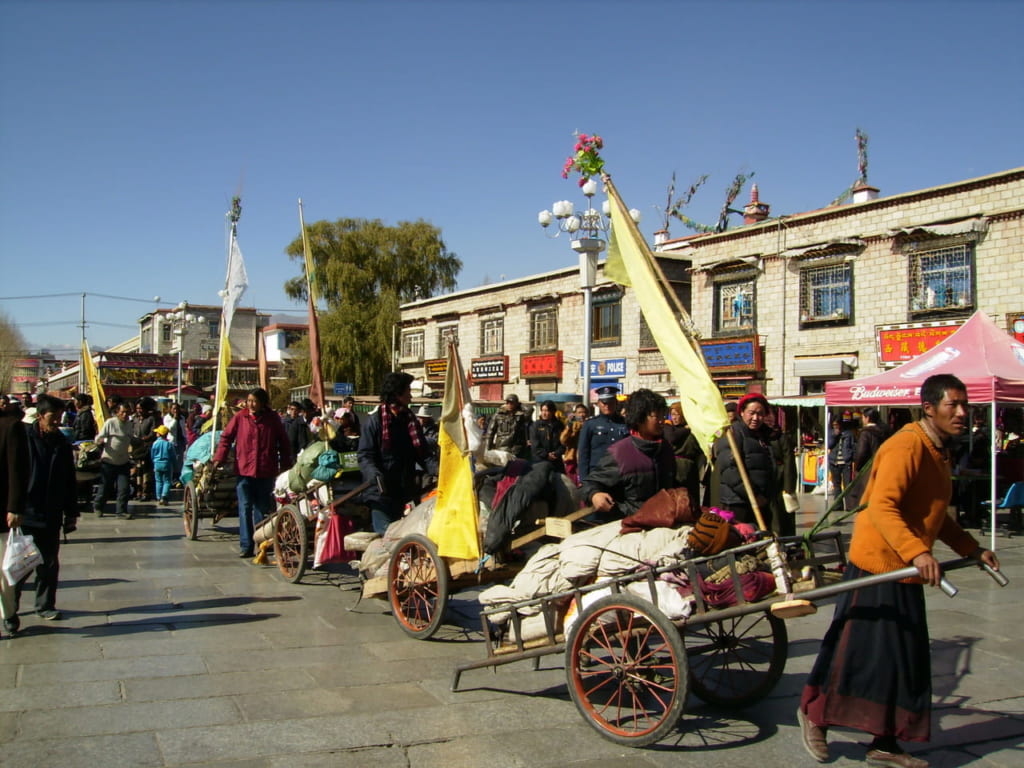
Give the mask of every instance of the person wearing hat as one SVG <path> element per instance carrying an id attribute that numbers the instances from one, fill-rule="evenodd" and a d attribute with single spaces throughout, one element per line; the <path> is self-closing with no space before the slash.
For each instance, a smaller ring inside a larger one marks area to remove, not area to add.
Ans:
<path id="1" fill-rule="evenodd" d="M 628 436 L 629 432 L 626 426 L 618 399 L 618 389 L 613 386 L 602 386 L 596 390 L 599 415 L 586 421 L 580 431 L 577 453 L 579 479 L 581 483 L 586 480 L 589 474 L 598 464 L 609 447 L 616 442 Z"/>
<path id="2" fill-rule="evenodd" d="M 151 447 L 151 457 L 154 469 L 156 497 L 160 505 L 166 505 L 167 503 L 174 472 L 177 465 L 177 452 L 174 444 L 169 437 L 170 430 L 162 424 L 154 429 L 156 437 Z"/>
<path id="3" fill-rule="evenodd" d="M 487 446 L 488 450 L 497 450 L 509 452 L 515 458 L 529 459 L 529 420 L 520 403 L 519 396 L 511 392 L 506 398 L 505 405 L 493 416 L 488 433 Z"/>
<path id="4" fill-rule="evenodd" d="M 712 492 L 712 504 L 735 513 L 737 522 L 756 524 L 752 503 L 738 467 L 738 461 L 743 462 L 754 492 L 756 502 L 763 516 L 769 514 L 768 508 L 772 499 L 781 492 L 776 480 L 776 463 L 769 443 L 771 438 L 765 419 L 769 409 L 767 399 L 757 392 L 743 396 L 737 404 L 738 417 L 730 426 L 740 457 L 735 456 L 727 434 L 723 434 L 713 445 L 714 465 L 714 478 L 717 482 L 718 497 Z"/>

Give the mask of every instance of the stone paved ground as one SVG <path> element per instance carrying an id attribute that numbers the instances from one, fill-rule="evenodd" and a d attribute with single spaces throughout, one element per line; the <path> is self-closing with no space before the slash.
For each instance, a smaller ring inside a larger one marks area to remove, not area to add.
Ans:
<path id="1" fill-rule="evenodd" d="M 633 751 L 604 740 L 580 717 L 568 697 L 560 657 L 545 657 L 535 672 L 529 662 L 465 673 L 460 692 L 449 691 L 452 664 L 484 656 L 478 634 L 473 631 L 473 592 L 458 593 L 451 605 L 457 623 L 445 626 L 434 641 L 420 643 L 403 635 L 380 601 L 357 602 L 356 582 L 345 572 L 308 574 L 301 585 L 286 584 L 273 568 L 254 566 L 236 558 L 231 528 L 204 529 L 198 542 L 184 540 L 178 510 L 139 505 L 140 517 L 130 521 L 84 515 L 79 530 L 63 548 L 60 601 L 66 619 L 48 624 L 26 611 L 20 636 L 0 642 L 0 764 L 13 768 L 123 766 L 243 766 L 250 768 L 519 766 L 668 767 L 691 761 L 701 767 L 813 765 L 800 746 L 794 714 L 799 692 L 831 613 L 827 606 L 815 616 L 790 621 L 789 661 L 781 681 L 769 697 L 744 711 L 727 712 L 691 699 L 677 732 L 653 748 Z M 935 766 L 1024 766 L 1024 613 L 1019 595 L 1024 576 L 1021 539 L 999 540 L 1010 587 L 1001 590 L 974 568 L 954 574 L 962 593 L 952 601 L 937 591 L 929 595 L 936 705 L 933 743 L 917 750 Z M 860 734 L 834 733 L 834 766 L 863 765 Z"/>

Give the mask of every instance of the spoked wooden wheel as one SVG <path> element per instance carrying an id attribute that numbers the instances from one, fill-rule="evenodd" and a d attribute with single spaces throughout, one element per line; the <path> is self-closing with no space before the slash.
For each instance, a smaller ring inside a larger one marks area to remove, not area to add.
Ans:
<path id="1" fill-rule="evenodd" d="M 448 598 L 448 572 L 446 564 L 440 560 L 435 544 L 422 535 L 412 534 L 402 539 L 392 555 L 388 571 L 388 595 L 394 617 L 404 632 L 415 639 L 429 639 L 441 625 Z"/>
<path id="2" fill-rule="evenodd" d="M 565 664 L 570 694 L 579 711 L 591 726 L 608 739 L 620 745 L 645 746 L 661 740 L 675 728 L 682 713 L 687 693 L 687 659 L 679 631 L 665 615 L 649 602 L 632 595 L 618 594 L 601 598 L 582 611 L 572 631 L 567 647 Z"/>
<path id="3" fill-rule="evenodd" d="M 198 506 L 199 503 L 196 486 L 192 481 L 189 481 L 184 488 L 183 497 L 183 523 L 186 536 L 191 540 L 196 540 L 198 536 L 200 514 Z"/>
<path id="4" fill-rule="evenodd" d="M 785 622 L 767 612 L 754 613 L 686 628 L 684 637 L 690 668 L 690 684 L 694 693 L 706 702 L 725 707 L 741 708 L 760 700 L 771 691 L 783 673 L 788 652 L 788 638 Z"/>
<path id="5" fill-rule="evenodd" d="M 298 583 L 305 572 L 308 546 L 308 539 L 305 518 L 294 505 L 284 505 L 278 509 L 275 526 L 274 543 L 275 560 L 280 571 L 286 580 L 292 583 Z"/>

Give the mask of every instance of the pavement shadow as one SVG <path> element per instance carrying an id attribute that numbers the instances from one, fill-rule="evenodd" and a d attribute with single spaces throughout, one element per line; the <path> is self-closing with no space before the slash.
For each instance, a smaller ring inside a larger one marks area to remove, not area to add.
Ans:
<path id="1" fill-rule="evenodd" d="M 75 534 L 69 538 L 69 544 L 96 544 L 107 543 L 112 544 L 138 542 L 169 541 L 179 540 L 183 538 L 183 534 L 140 536 L 120 536 L 116 535 L 104 536 L 82 536 Z"/>
<path id="2" fill-rule="evenodd" d="M 280 617 L 280 613 L 213 613 L 211 614 L 184 614 L 168 615 L 166 621 L 155 621 L 151 619 L 144 619 L 78 627 L 54 624 L 23 626 L 17 637 L 52 635 L 74 635 L 90 639 L 156 632 L 176 631 L 220 625 L 246 624 L 270 620 Z"/>
<path id="3" fill-rule="evenodd" d="M 69 589 L 79 587 L 93 588 L 97 587 L 108 586 L 115 584 L 134 583 L 133 579 L 113 578 L 98 578 L 94 579 L 72 580 L 61 580 L 58 586 L 62 589 Z"/>

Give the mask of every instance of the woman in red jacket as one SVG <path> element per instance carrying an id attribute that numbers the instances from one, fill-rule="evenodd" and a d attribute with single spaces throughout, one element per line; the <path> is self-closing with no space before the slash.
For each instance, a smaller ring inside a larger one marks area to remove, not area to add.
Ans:
<path id="1" fill-rule="evenodd" d="M 231 448 L 234 444 L 237 482 L 240 557 L 252 557 L 254 553 L 253 532 L 255 526 L 271 511 L 275 478 L 282 472 L 290 468 L 294 461 L 289 440 L 280 417 L 269 406 L 269 394 L 261 387 L 248 392 L 245 408 L 236 413 L 221 435 L 213 460 L 218 469 L 227 461 Z"/>

